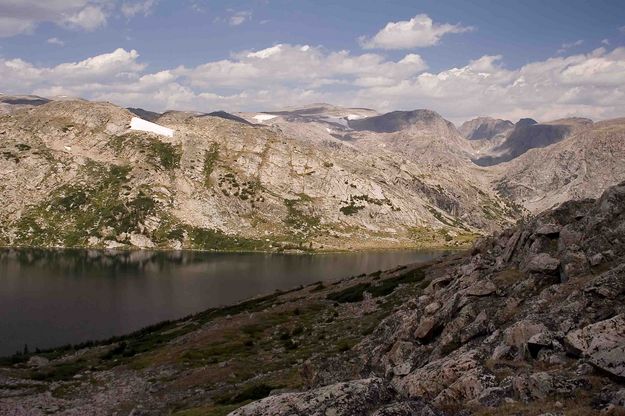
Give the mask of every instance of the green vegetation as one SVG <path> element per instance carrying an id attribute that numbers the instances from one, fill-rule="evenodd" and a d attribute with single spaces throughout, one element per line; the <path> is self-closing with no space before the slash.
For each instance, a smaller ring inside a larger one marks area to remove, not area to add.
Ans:
<path id="1" fill-rule="evenodd" d="M 320 225 L 320 217 L 306 212 L 301 207 L 301 205 L 313 201 L 310 197 L 304 194 L 300 194 L 298 199 L 285 199 L 284 203 L 287 208 L 287 215 L 284 222 L 288 227 L 297 233 L 302 234 L 304 238 L 307 237 L 315 231 Z"/>
<path id="2" fill-rule="evenodd" d="M 463 229 L 461 230 L 469 231 L 469 229 L 458 219 L 454 217 L 450 217 L 443 214 L 432 206 L 427 206 L 428 211 L 440 222 L 448 226 Z"/>
<path id="3" fill-rule="evenodd" d="M 363 205 L 355 205 L 354 201 L 352 201 L 346 206 L 342 207 L 339 209 L 344 215 L 349 216 L 356 214 L 359 211 L 365 208 Z"/>
<path id="4" fill-rule="evenodd" d="M 269 385 L 265 384 L 259 384 L 246 387 L 246 388 L 241 391 L 232 395 L 225 396 L 217 399 L 217 404 L 235 404 L 243 402 L 258 400 L 269 396 L 270 392 L 279 387 L 273 387 Z"/>
<path id="5" fill-rule="evenodd" d="M 340 201 L 344 204 L 348 204 L 339 209 L 344 215 L 348 216 L 355 215 L 359 211 L 365 208 L 364 203 L 376 205 L 378 206 L 387 205 L 394 211 L 400 211 L 400 208 L 395 207 L 387 198 L 382 199 L 374 198 L 364 194 L 360 195 L 350 195 L 346 201 Z M 353 184 L 350 186 L 355 187 Z"/>
<path id="6" fill-rule="evenodd" d="M 80 175 L 88 179 L 75 185 L 64 185 L 53 191 L 47 200 L 26 210 L 16 224 L 17 237 L 16 245 L 49 246 L 61 245 L 67 247 L 85 246 L 90 236 L 111 237 L 124 233 L 133 232 L 146 217 L 155 213 L 157 205 L 146 189 L 140 188 L 135 196 L 128 196 L 125 200 L 120 196 L 123 192 L 131 168 L 124 166 L 114 166 L 108 167 L 90 161 L 83 169 Z"/>
<path id="7" fill-rule="evenodd" d="M 370 283 L 362 283 L 354 285 L 340 291 L 331 293 L 327 295 L 327 299 L 341 303 L 352 303 L 364 300 L 364 292 L 369 292 L 375 298 L 387 295 L 391 293 L 401 284 L 411 284 L 421 282 L 425 277 L 423 269 L 416 269 L 393 278 L 382 280 L 376 284 Z"/>
<path id="8" fill-rule="evenodd" d="M 250 251 L 267 250 L 269 245 L 267 241 L 230 236 L 218 230 L 214 230 L 187 226 L 186 230 L 188 234 L 190 247 L 195 249 L 206 250 L 219 250 L 228 251 L 232 250 L 243 251 Z"/>
<path id="9" fill-rule="evenodd" d="M 142 154 L 147 154 L 148 158 L 150 162 L 167 170 L 172 170 L 179 167 L 182 155 L 182 146 L 164 142 L 150 136 L 137 133 L 129 133 L 121 136 L 115 136 L 110 140 L 109 145 L 114 148 L 117 152 L 121 152 L 125 150 L 130 151 L 137 151 Z"/>
<path id="10" fill-rule="evenodd" d="M 209 149 L 205 151 L 204 157 L 203 170 L 205 185 L 208 186 L 210 185 L 210 177 L 212 173 L 219 158 L 219 145 L 216 143 L 212 143 Z"/>
<path id="11" fill-rule="evenodd" d="M 156 140 L 150 141 L 150 149 L 153 153 L 154 156 L 158 157 L 160 163 L 164 168 L 168 170 L 172 170 L 179 167 L 182 154 L 181 146 L 163 142 Z"/>

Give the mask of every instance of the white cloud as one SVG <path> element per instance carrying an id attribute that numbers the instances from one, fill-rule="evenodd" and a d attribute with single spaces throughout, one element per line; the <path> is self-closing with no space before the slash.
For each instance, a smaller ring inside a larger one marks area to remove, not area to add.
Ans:
<path id="1" fill-rule="evenodd" d="M 383 49 L 407 49 L 419 47 L 426 47 L 436 45 L 444 35 L 454 33 L 461 33 L 474 30 L 474 28 L 446 23 L 440 24 L 434 22 L 427 14 L 419 14 L 408 21 L 389 22 L 386 26 L 371 38 L 363 37 L 359 39 L 360 43 L 363 48 L 370 49 L 378 48 Z"/>
<path id="2" fill-rule="evenodd" d="M 610 45 L 610 43 L 609 39 L 606 38 L 601 40 L 601 44 L 605 45 L 607 45 L 605 46 Z"/>
<path id="3" fill-rule="evenodd" d="M 61 22 L 71 28 L 78 29 L 82 29 L 88 31 L 92 31 L 106 24 L 107 20 L 107 16 L 103 10 L 99 7 L 90 5 L 77 12 L 68 16 Z"/>
<path id="4" fill-rule="evenodd" d="M 236 11 L 238 12 L 233 12 L 233 14 L 229 17 L 228 21 L 231 26 L 237 26 L 242 24 L 247 21 L 251 20 L 252 16 L 252 12 L 250 11 Z"/>
<path id="5" fill-rule="evenodd" d="M 235 87 L 239 86 L 272 85 L 288 84 L 310 87 L 321 83 L 326 85 L 353 81 L 359 78 L 381 76 L 396 81 L 416 74 L 428 68 L 419 55 L 411 54 L 397 62 L 389 61 L 380 55 L 370 53 L 354 55 L 347 51 L 330 52 L 320 47 L 314 47 L 307 45 L 297 45 L 279 44 L 272 47 L 257 51 L 248 51 L 233 55 L 232 59 L 211 62 L 183 71 L 193 86 L 204 88 L 213 85 Z"/>
<path id="6" fill-rule="evenodd" d="M 80 96 L 90 99 L 111 101 L 126 106 L 138 106 L 156 110 L 174 109 L 207 111 L 216 109 L 237 110 L 267 110 L 316 102 L 330 102 L 339 105 L 372 107 L 381 110 L 428 108 L 438 111 L 453 121 L 461 121 L 483 113 L 510 119 L 525 117 L 546 120 L 569 116 L 586 116 L 598 119 L 625 116 L 625 47 L 607 50 L 601 47 L 589 53 L 555 57 L 514 68 L 505 68 L 502 55 L 483 56 L 464 65 L 435 72 L 424 72 L 427 67 L 419 55 L 409 54 L 398 60 L 390 60 L 381 55 L 371 53 L 355 54 L 348 51 L 330 51 L 318 46 L 279 44 L 257 51 L 242 51 L 227 59 L 209 62 L 193 67 L 174 67 L 154 72 L 148 71 L 137 51 L 121 49 L 82 60 L 49 67 L 38 66 L 20 59 L 0 59 L 0 91 L 7 93 L 33 93 L 45 96 L 62 95 Z"/>
<path id="7" fill-rule="evenodd" d="M 580 46 L 585 42 L 581 39 L 576 41 L 567 43 L 563 43 L 560 48 L 557 52 L 558 54 L 562 54 L 569 50 L 569 49 L 574 48 Z"/>
<path id="8" fill-rule="evenodd" d="M 24 33 L 31 33 L 41 22 L 52 22 L 60 26 L 73 29 L 93 30 L 106 24 L 107 18 L 111 10 L 114 6 L 115 0 L 48 0 L 44 1 L 32 0 L 0 0 L 0 37 L 8 37 Z"/>
<path id="9" fill-rule="evenodd" d="M 121 11 L 124 16 L 128 18 L 134 17 L 135 15 L 140 14 L 144 16 L 148 16 L 153 10 L 157 3 L 157 0 L 142 0 L 140 1 L 128 2 L 124 2 L 121 7 Z"/>
<path id="10" fill-rule="evenodd" d="M 60 46 L 64 46 L 65 44 L 65 42 L 56 37 L 48 38 L 46 42 L 49 44 Z"/>
<path id="11" fill-rule="evenodd" d="M 0 38 L 13 36 L 17 34 L 24 33 L 30 33 L 34 28 L 36 24 L 32 21 L 10 17 L 0 16 Z"/>

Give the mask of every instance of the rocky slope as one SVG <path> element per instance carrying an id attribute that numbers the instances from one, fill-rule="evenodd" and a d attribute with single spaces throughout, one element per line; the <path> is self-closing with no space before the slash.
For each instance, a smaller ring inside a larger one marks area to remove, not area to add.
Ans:
<path id="1" fill-rule="evenodd" d="M 625 377 L 625 270 L 622 258 L 625 252 L 625 183 L 605 191 L 600 199 L 566 203 L 554 210 L 542 214 L 528 223 L 476 244 L 471 254 L 435 277 L 419 297 L 401 306 L 355 348 L 362 363 L 357 373 L 367 378 L 335 384 L 304 393 L 278 394 L 235 411 L 232 415 L 286 415 L 293 411 L 309 414 L 364 414 L 387 415 L 420 414 L 534 414 L 538 409 L 563 414 L 592 414 L 604 409 L 625 412 L 625 392 L 620 383 Z"/>
<path id="2" fill-rule="evenodd" d="M 259 298 L 224 309 L 211 310 L 176 322 L 167 322 L 124 337 L 98 344 L 11 357 L 0 370 L 0 412 L 18 415 L 62 414 L 221 415 L 231 412 L 231 416 L 290 415 L 493 415 L 621 415 L 625 413 L 625 263 L 625 183 L 608 189 L 598 200 L 571 201 L 494 236 L 480 240 L 470 253 L 451 255 L 429 264 L 405 266 L 365 276 L 352 277 L 328 286 L 320 284 Z"/>
<path id="3" fill-rule="evenodd" d="M 519 208 L 500 199 L 486 178 L 476 174 L 465 143 L 452 126 L 434 113 L 427 116 L 435 122 L 415 122 L 400 132 L 384 134 L 350 130 L 359 140 L 350 141 L 332 132 L 339 109 L 307 110 L 316 118 L 302 123 L 300 115 L 285 114 L 265 124 L 227 113 L 204 114 L 176 112 L 150 115 L 152 121 L 176 131 L 173 138 L 128 129 L 134 113 L 111 104 L 80 101 L 53 101 L 46 104 L 15 111 L 0 118 L 0 188 L 5 202 L 0 208 L 0 245 L 193 248 L 206 249 L 323 249 L 463 244 L 473 234 L 496 229 L 517 217 Z M 342 109 L 347 112 L 344 121 L 371 113 L 368 109 Z"/>
<path id="4" fill-rule="evenodd" d="M 494 167 L 497 178 L 493 185 L 503 194 L 535 213 L 554 206 L 571 199 L 596 198 L 609 186 L 625 179 L 625 119 L 617 119 L 609 121 L 599 122 L 560 142 L 542 149 L 533 149 L 513 160 Z"/>
<path id="5" fill-rule="evenodd" d="M 514 125 L 514 128 L 504 135 L 505 138 L 493 143 L 490 148 L 484 148 L 480 149 L 481 156 L 475 159 L 475 163 L 481 166 L 490 166 L 511 160 L 523 154 L 531 149 L 547 147 L 552 144 L 557 143 L 592 126 L 592 120 L 581 118 L 570 118 L 544 123 L 538 123 L 532 119 L 522 119 Z"/>
<path id="6" fill-rule="evenodd" d="M 380 115 L 371 109 L 338 107 L 324 104 L 270 113 L 194 113 L 171 111 L 162 114 L 67 98 L 16 97 L 0 96 L 7 114 L 0 116 L 0 188 L 5 202 L 0 208 L 0 245 L 223 249 L 246 250 L 312 250 L 463 245 L 479 233 L 489 233 L 511 224 L 528 211 L 537 212 L 571 198 L 596 197 L 603 189 L 625 178 L 621 160 L 625 156 L 623 119 L 594 124 L 586 119 L 569 119 L 540 124 L 528 119 L 521 120 L 510 133 L 483 140 L 466 140 L 450 122 L 431 110 L 398 111 Z M 174 131 L 173 138 L 129 129 L 131 117 L 138 115 Z M 472 161 L 487 158 L 512 161 L 480 168 Z M 481 121 L 482 125 L 490 125 L 492 120 Z"/>
<path id="7" fill-rule="evenodd" d="M 514 128 L 514 124 L 508 120 L 495 119 L 490 117 L 479 117 L 465 122 L 459 127 L 459 131 L 462 136 L 470 140 L 490 140 L 501 135 L 506 135 Z"/>

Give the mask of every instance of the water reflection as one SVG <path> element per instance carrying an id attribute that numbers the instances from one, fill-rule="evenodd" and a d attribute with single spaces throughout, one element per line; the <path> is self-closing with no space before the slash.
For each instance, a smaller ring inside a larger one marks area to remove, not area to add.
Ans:
<path id="1" fill-rule="evenodd" d="M 27 343 L 31 349 L 42 348 L 123 334 L 166 319 L 174 319 L 212 307 L 230 304 L 254 296 L 318 281 L 328 281 L 438 257 L 441 252 L 406 251 L 311 255 L 298 255 L 255 253 L 213 253 L 178 251 L 134 251 L 1 249 L 0 254 L 0 355 L 13 353 Z"/>

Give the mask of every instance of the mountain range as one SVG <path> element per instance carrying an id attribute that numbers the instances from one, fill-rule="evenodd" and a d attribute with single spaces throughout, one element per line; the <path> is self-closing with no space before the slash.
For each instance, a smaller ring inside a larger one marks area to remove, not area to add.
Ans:
<path id="1" fill-rule="evenodd" d="M 4 202 L 0 208 L 0 245 L 59 247 L 117 247 L 243 250 L 331 250 L 344 249 L 463 246 L 480 234 L 489 233 L 569 199 L 597 198 L 607 187 L 625 179 L 625 118 L 603 121 L 574 118 L 539 123 L 528 118 L 513 122 L 482 117 L 457 127 L 432 110 L 397 111 L 381 114 L 373 109 L 336 107 L 326 103 L 262 113 L 193 112 L 171 111 L 161 113 L 65 97 L 0 96 L 0 189 Z M 134 116 L 174 131 L 173 137 L 129 128 Z"/>

